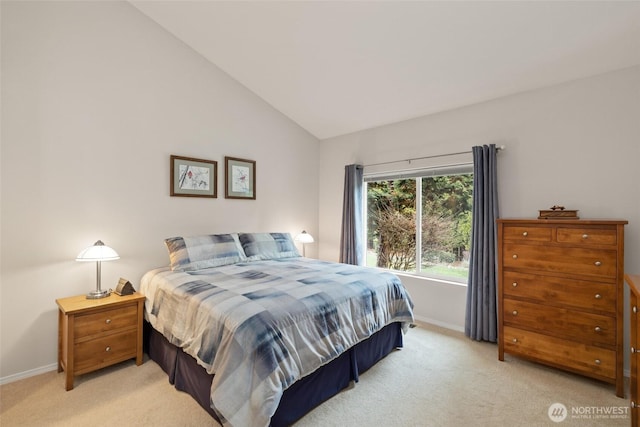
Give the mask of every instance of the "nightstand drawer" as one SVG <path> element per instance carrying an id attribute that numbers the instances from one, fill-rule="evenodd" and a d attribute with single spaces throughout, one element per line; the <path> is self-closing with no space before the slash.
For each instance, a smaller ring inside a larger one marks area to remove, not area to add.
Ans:
<path id="1" fill-rule="evenodd" d="M 75 358 L 74 374 L 80 374 L 90 371 L 121 361 L 136 357 L 137 345 L 137 330 L 135 328 L 129 332 L 114 334 L 76 344 L 75 349 Z"/>
<path id="2" fill-rule="evenodd" d="M 108 309 L 75 316 L 74 332 L 76 340 L 85 337 L 105 332 L 115 331 L 122 328 L 137 326 L 137 304 L 134 303 L 127 306 L 120 307 L 113 309 Z"/>

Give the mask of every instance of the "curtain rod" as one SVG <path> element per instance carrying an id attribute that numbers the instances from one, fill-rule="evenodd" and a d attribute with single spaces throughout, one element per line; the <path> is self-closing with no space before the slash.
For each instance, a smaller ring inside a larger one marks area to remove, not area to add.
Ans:
<path id="1" fill-rule="evenodd" d="M 378 163 L 363 165 L 363 167 L 368 167 L 382 165 L 390 164 L 394 163 L 409 162 L 416 160 L 420 160 L 434 158 L 445 157 L 472 153 L 472 151 L 465 151 L 453 153 L 443 154 L 428 156 L 413 158 L 406 159 L 394 161 L 390 161 Z M 505 149 L 505 145 L 501 145 L 503 146 L 496 147 L 496 151 L 500 151 Z"/>

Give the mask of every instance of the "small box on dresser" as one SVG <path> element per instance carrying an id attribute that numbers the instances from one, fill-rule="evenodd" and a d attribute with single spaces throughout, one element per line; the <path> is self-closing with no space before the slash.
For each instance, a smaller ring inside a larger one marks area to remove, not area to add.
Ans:
<path id="1" fill-rule="evenodd" d="M 498 298 L 499 360 L 503 361 L 505 353 L 615 384 L 616 395 L 624 398 L 623 351 L 623 289 L 624 257 L 624 220 L 520 219 L 498 219 Z"/>
<path id="2" fill-rule="evenodd" d="M 632 275 L 626 274 L 625 278 L 630 290 L 630 371 L 630 397 L 631 419 L 631 425 L 634 427 L 638 426 L 638 418 L 640 391 L 638 380 L 640 371 L 639 357 L 640 331 L 639 325 L 640 319 L 640 275 Z"/>
<path id="3" fill-rule="evenodd" d="M 65 387 L 67 391 L 73 389 L 75 376 L 86 373 L 130 359 L 135 358 L 137 366 L 143 363 L 142 334 L 142 325 L 145 297 L 137 292 L 131 295 L 121 296 L 115 294 L 99 299 L 87 299 L 85 295 L 56 299 L 59 310 L 58 372 L 65 371 Z"/>

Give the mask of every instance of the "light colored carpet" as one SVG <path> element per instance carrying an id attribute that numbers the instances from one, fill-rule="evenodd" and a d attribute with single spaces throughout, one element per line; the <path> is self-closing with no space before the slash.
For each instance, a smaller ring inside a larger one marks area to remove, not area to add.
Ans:
<path id="1" fill-rule="evenodd" d="M 321 405 L 298 422 L 295 427 L 365 426 L 380 425 L 398 427 L 423 426 L 552 426 L 629 426 L 628 399 L 616 398 L 613 386 L 507 356 L 506 362 L 498 362 L 496 345 L 471 341 L 460 333 L 429 325 L 421 325 L 410 330 L 405 338 L 405 348 L 392 353 L 360 377 L 360 382 Z M 76 378 L 74 391 L 64 392 L 64 373 L 52 372 L 0 386 L 0 423 L 1 427 L 18 426 L 219 426 L 216 422 L 186 394 L 175 390 L 168 382 L 166 375 L 153 361 L 147 361 L 139 368 L 131 361 Z M 552 422 L 548 415 L 549 406 L 561 402 L 568 410 L 566 419 L 560 423 Z M 612 411 L 619 412 L 616 416 L 609 415 Z"/>

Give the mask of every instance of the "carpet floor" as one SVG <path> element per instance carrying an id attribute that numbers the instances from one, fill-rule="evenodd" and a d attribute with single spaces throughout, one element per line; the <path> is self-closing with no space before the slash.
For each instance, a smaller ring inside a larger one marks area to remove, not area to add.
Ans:
<path id="1" fill-rule="evenodd" d="M 630 422 L 629 400 L 616 397 L 614 386 L 507 356 L 505 362 L 498 362 L 496 345 L 468 340 L 462 333 L 430 325 L 422 324 L 406 333 L 404 348 L 393 352 L 361 376 L 360 381 L 318 407 L 296 423 L 296 427 L 368 426 L 383 425 L 387 427 L 436 426 L 440 427 L 468 425 L 479 426 L 628 426 Z M 64 373 L 51 372 L 0 386 L 0 423 L 1 427 L 18 426 L 179 426 L 219 426 L 191 397 L 174 389 L 168 382 L 166 374 L 154 362 L 146 360 L 139 368 L 132 360 L 76 378 L 74 390 L 64 391 Z"/>

